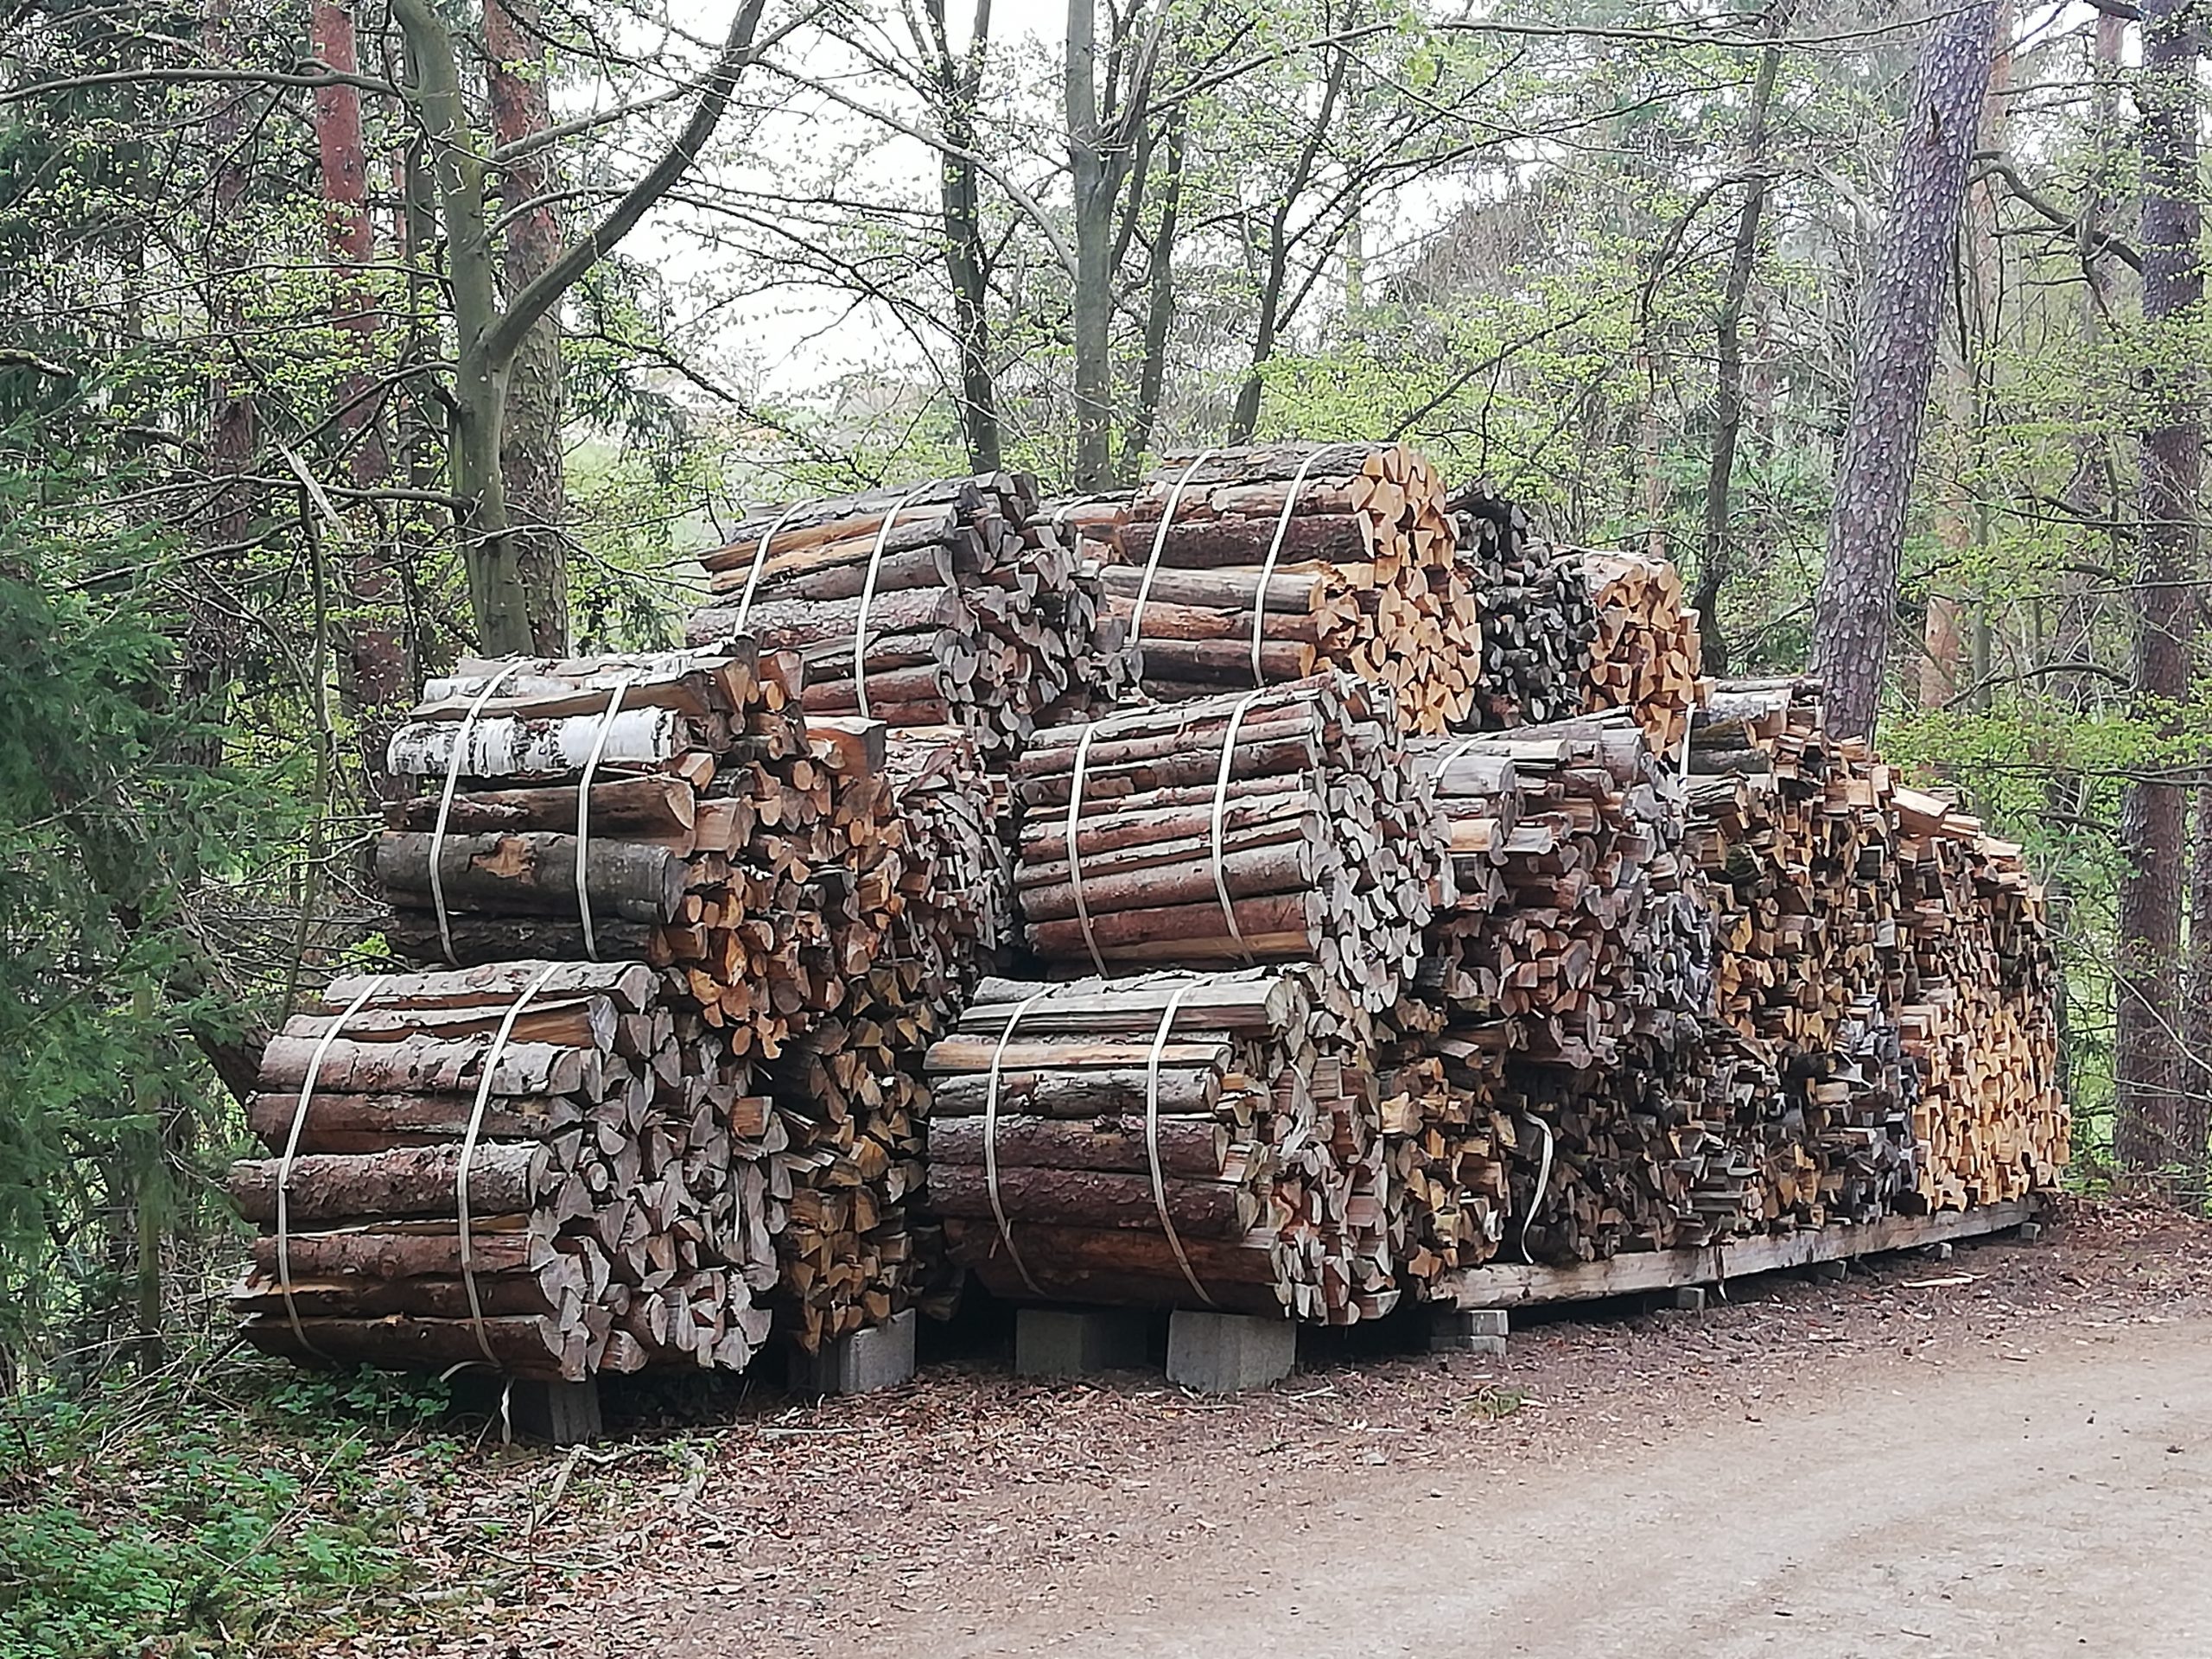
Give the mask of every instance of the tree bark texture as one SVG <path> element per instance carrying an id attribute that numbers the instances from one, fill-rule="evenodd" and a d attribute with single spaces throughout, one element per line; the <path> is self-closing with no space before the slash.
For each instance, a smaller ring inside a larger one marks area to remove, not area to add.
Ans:
<path id="1" fill-rule="evenodd" d="M 509 371 L 499 458 L 533 651 L 556 658 L 568 650 L 562 361 L 557 306 L 538 319 L 524 335 Z M 486 0 L 486 79 L 495 151 L 543 135 L 550 126 L 550 73 L 538 0 Z M 548 199 L 556 187 L 550 148 L 539 148 L 507 162 L 501 169 L 498 200 L 505 221 L 501 251 L 502 301 L 509 304 L 553 264 L 563 247 L 559 218 Z"/>
<path id="2" fill-rule="evenodd" d="M 1770 43 L 1762 54 L 1746 118 L 1744 161 L 1748 175 L 1716 321 L 1715 425 L 1704 509 L 1703 543 L 1693 604 L 1698 616 L 1705 671 L 1719 676 L 1727 673 L 1726 645 L 1719 621 L 1719 601 L 1732 562 L 1728 528 L 1732 472 L 1742 425 L 1744 372 L 1741 339 L 1744 307 L 1757 264 L 1760 229 L 1769 185 L 1766 161 L 1769 111 L 1779 66 L 1780 47 Z M 1788 7 L 1777 6 L 1770 20 L 1770 29 L 1777 35 L 1787 26 Z"/>
<path id="3" fill-rule="evenodd" d="M 315 124 L 332 278 L 329 321 L 346 359 L 334 387 L 334 425 L 345 452 L 348 480 L 355 489 L 372 492 L 389 481 L 390 450 L 376 369 L 385 320 L 365 273 L 374 256 L 360 92 L 353 86 L 327 86 L 315 92 Z M 413 690 L 396 541 L 378 512 L 366 506 L 357 510 L 344 548 L 348 596 L 340 693 L 354 719 L 361 763 L 373 796 L 388 795 L 383 755 L 391 715 Z M 315 58 L 342 74 L 359 71 L 356 27 L 349 0 L 316 0 L 311 20 Z"/>
<path id="4" fill-rule="evenodd" d="M 940 154 L 940 226 L 960 355 L 962 431 L 971 472 L 996 473 L 1002 468 L 1002 448 L 993 368 L 988 312 L 990 258 L 983 236 L 978 174 L 974 164 L 948 151 Z M 946 27 L 944 0 L 925 0 L 938 124 L 950 146 L 973 153 L 979 149 L 976 115 L 988 53 L 991 0 L 976 0 L 966 60 L 953 52 Z"/>
<path id="5" fill-rule="evenodd" d="M 2202 467 L 2202 378 L 2181 335 L 2161 336 L 2161 327 L 2192 316 L 2202 300 L 2196 80 L 2203 35 L 2184 0 L 2152 0 L 2144 7 L 2144 65 L 2137 98 L 2142 112 L 2141 312 L 2152 344 L 2139 383 L 2145 402 L 2140 435 L 2139 553 L 2134 592 L 2133 673 L 2139 714 L 2163 739 L 2182 737 L 2197 601 L 2196 506 Z M 2203 1148 L 2180 1143 L 2179 1094 L 2189 1084 L 2177 1034 L 2187 791 L 2172 778 L 2142 776 L 2129 784 L 2123 804 L 2115 1023 L 2115 1154 L 2123 1169 L 2142 1174 L 2201 1162 Z"/>
<path id="6" fill-rule="evenodd" d="M 1112 213 L 1116 191 L 1097 99 L 1096 0 L 1069 0 L 1066 40 L 1065 109 L 1073 189 L 1077 264 L 1072 310 L 1076 442 L 1074 483 L 1078 489 L 1098 490 L 1110 482 L 1111 364 L 1110 359 Z"/>
<path id="7" fill-rule="evenodd" d="M 1858 359 L 1816 610 L 1815 664 L 1826 685 L 1828 728 L 1838 735 L 1872 735 L 1878 709 L 1893 622 L 1908 504 L 1936 351 L 1943 282 L 1949 270 L 1971 158 L 1977 146 L 1989 77 L 1998 0 L 1988 0 L 1936 19 L 1923 47 L 1897 161 L 1892 200 L 1860 318 Z"/>

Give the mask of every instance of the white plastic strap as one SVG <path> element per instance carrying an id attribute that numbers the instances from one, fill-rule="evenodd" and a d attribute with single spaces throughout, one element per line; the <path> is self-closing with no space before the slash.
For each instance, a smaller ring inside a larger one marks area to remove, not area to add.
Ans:
<path id="1" fill-rule="evenodd" d="M 1484 741 L 1484 734 L 1464 740 L 1446 753 L 1432 775 L 1431 783 L 1440 791 L 1444 780 L 1451 767 Z"/>
<path id="2" fill-rule="evenodd" d="M 858 714 L 863 719 L 871 718 L 866 687 L 865 658 L 868 643 L 867 621 L 884 552 L 899 513 L 934 486 L 926 482 L 908 492 L 886 513 L 877 533 L 864 579 L 855 623 L 852 671 Z"/>
<path id="3" fill-rule="evenodd" d="M 1241 932 L 1226 882 L 1224 866 L 1224 822 L 1237 733 L 1243 717 L 1262 690 L 1255 690 L 1244 695 L 1232 711 L 1226 727 L 1211 809 L 1210 842 L 1212 873 L 1219 906 L 1229 932 L 1244 962 L 1251 964 L 1256 960 Z"/>
<path id="4" fill-rule="evenodd" d="M 1151 1188 L 1158 1218 L 1177 1262 L 1194 1293 L 1210 1308 L 1217 1306 L 1197 1276 L 1168 1212 L 1159 1146 L 1159 1103 L 1160 1064 L 1179 1005 L 1191 987 L 1187 984 L 1177 988 L 1168 999 L 1148 1058 L 1146 1132 Z"/>
<path id="5" fill-rule="evenodd" d="M 302 1329 L 296 1303 L 289 1255 L 289 1185 L 312 1098 L 327 1055 L 345 1026 L 385 984 L 387 975 L 372 976 L 360 991 L 336 1017 L 313 1050 L 277 1170 L 276 1189 L 276 1250 L 279 1286 L 288 1319 L 296 1338 L 311 1351 L 320 1352 Z"/>
<path id="6" fill-rule="evenodd" d="M 518 1020 L 528 1002 L 564 965 L 558 963 L 548 963 L 505 1011 L 483 1061 L 482 1071 L 462 1144 L 455 1177 L 455 1192 L 460 1263 L 474 1335 L 486 1361 L 496 1367 L 498 1363 L 489 1345 L 474 1265 L 469 1188 L 470 1173 L 482 1122 L 492 1091 L 497 1066 Z"/>
<path id="7" fill-rule="evenodd" d="M 994 1052 L 988 1077 L 984 1118 L 984 1154 L 988 1197 L 1001 1238 L 1022 1279 L 1033 1294 L 1044 1297 L 1014 1241 L 1000 1191 L 995 1139 L 1003 1053 L 1019 1023 L 1033 1005 L 1047 993 L 1040 988 L 1018 1004 L 1003 1028 Z"/>
<path id="8" fill-rule="evenodd" d="M 1178 478 L 1166 499 L 1135 601 L 1127 643 L 1133 647 L 1141 640 L 1143 615 L 1169 532 L 1185 489 L 1200 467 L 1217 452 L 1209 449 L 1201 451 Z"/>
<path id="9" fill-rule="evenodd" d="M 761 535 L 737 607 L 733 632 L 741 632 L 745 628 L 773 538 L 783 531 L 805 504 L 798 503 L 785 508 Z"/>
<path id="10" fill-rule="evenodd" d="M 1529 1120 L 1543 1134 L 1544 1146 L 1538 1178 L 1521 1229 L 1519 1244 L 1524 1262 L 1533 1263 L 1533 1257 L 1529 1251 L 1528 1236 L 1537 1207 L 1541 1202 L 1549 1179 L 1554 1151 L 1554 1138 L 1550 1125 L 1532 1111 Z"/>
<path id="11" fill-rule="evenodd" d="M 1096 724 L 1085 727 L 1078 741 L 1072 771 L 1070 796 L 1065 826 L 1065 836 L 1070 868 L 1071 891 L 1076 914 L 1086 947 L 1097 973 L 1103 979 L 1108 973 L 1096 944 L 1084 894 L 1078 840 L 1088 748 L 1100 727 Z"/>
<path id="12" fill-rule="evenodd" d="M 525 666 L 529 659 L 519 658 L 509 661 L 490 677 L 467 708 L 455 734 L 429 853 L 430 888 L 442 952 L 448 963 L 459 965 L 452 939 L 449 916 L 445 901 L 442 870 L 442 849 L 469 736 L 475 722 L 502 683 Z"/>
<path id="13" fill-rule="evenodd" d="M 1250 648 L 1250 664 L 1255 687 L 1264 683 L 1262 658 L 1268 587 L 1280 556 L 1299 493 L 1313 464 L 1322 451 L 1317 447 L 1302 458 L 1291 483 L 1263 562 L 1255 594 Z"/>
<path id="14" fill-rule="evenodd" d="M 588 823 L 591 792 L 594 774 L 626 690 L 639 676 L 628 673 L 619 678 L 611 693 L 607 710 L 600 721 L 582 776 L 578 794 L 574 878 L 581 921 L 583 951 L 586 960 L 598 962 L 593 916 L 588 882 Z"/>

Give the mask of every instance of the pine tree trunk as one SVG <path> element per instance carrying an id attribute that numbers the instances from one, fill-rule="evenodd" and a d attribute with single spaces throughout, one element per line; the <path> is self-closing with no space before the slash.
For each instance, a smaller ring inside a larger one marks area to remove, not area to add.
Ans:
<path id="1" fill-rule="evenodd" d="M 1977 144 L 1990 74 L 1998 0 L 1987 0 L 1935 19 L 1924 44 L 1897 160 L 1892 201 L 1861 314 L 1857 364 L 1816 612 L 1815 666 L 1826 682 L 1827 726 L 1840 736 L 1873 734 L 1893 626 L 1906 515 L 1936 355 L 1943 282 L 1949 272 L 1970 161 Z"/>
<path id="2" fill-rule="evenodd" d="M 540 655 L 560 657 L 568 648 L 562 366 L 558 307 L 528 330 L 509 367 L 499 462 L 533 649 Z M 536 0 L 486 0 L 486 79 L 495 151 L 541 135 L 552 124 L 541 10 Z M 505 224 L 502 242 L 501 288 L 508 302 L 553 264 L 563 248 L 560 220 L 547 197 L 555 188 L 550 149 L 538 149 L 505 165 L 498 198 Z"/>
<path id="3" fill-rule="evenodd" d="M 2140 715 L 2162 737 L 2179 736 L 2187 695 L 2197 595 L 2196 503 L 2202 464 L 2202 379 L 2188 327 L 2202 299 L 2196 79 L 2202 36 L 2183 0 L 2151 0 L 2144 8 L 2144 62 L 2137 96 L 2142 111 L 2141 308 L 2151 346 L 2139 375 L 2146 401 L 2140 438 L 2139 529 L 2135 589 L 2134 682 Z M 2190 1085 L 2177 1037 L 2187 792 L 2177 779 L 2141 774 L 2127 786 L 2121 822 L 2123 869 L 2118 900 L 2119 958 L 2115 1006 L 2116 1159 L 2128 1173 L 2170 1172 L 2201 1160 L 2203 1147 L 2182 1144 L 2178 1093 Z"/>

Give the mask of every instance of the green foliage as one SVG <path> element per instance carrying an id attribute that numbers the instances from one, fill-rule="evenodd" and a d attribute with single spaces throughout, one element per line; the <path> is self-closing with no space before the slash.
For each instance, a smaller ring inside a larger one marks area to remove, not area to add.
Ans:
<path id="1" fill-rule="evenodd" d="M 80 1321 L 112 1306 L 148 1268 L 142 1221 L 194 1232 L 209 1207 L 205 1161 L 226 1150 L 231 1134 L 186 1033 L 235 1033 L 239 1001 L 207 979 L 193 899 L 202 881 L 237 871 L 243 851 L 270 835 L 296 833 L 296 805 L 226 766 L 203 709 L 181 698 L 175 639 L 163 619 L 174 568 L 170 547 L 159 534 L 108 520 L 90 480 L 45 423 L 37 445 L 22 434 L 1 435 L 0 540 L 0 694 L 10 713 L 0 734 L 0 1089 L 10 1107 L 0 1118 L 0 1372 L 43 1334 L 101 1339 Z"/>
<path id="2" fill-rule="evenodd" d="M 456 1469 L 460 1448 L 427 1431 L 447 1408 L 444 1389 L 365 1376 L 330 1380 L 226 1359 L 213 1375 L 180 1369 L 140 1382 L 105 1382 L 69 1396 L 45 1390 L 0 1404 L 0 1659 L 74 1659 L 144 1651 L 206 1656 L 254 1655 L 349 1621 L 347 1604 L 404 1584 L 409 1573 L 402 1524 Z"/>

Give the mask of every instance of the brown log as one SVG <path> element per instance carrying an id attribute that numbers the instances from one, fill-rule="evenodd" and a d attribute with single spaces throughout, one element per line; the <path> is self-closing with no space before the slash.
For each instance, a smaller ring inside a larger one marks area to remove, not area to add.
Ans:
<path id="1" fill-rule="evenodd" d="M 556 912 L 577 907 L 576 840 L 572 835 L 536 832 L 509 836 L 448 836 L 439 851 L 438 867 L 448 909 L 532 913 Z M 594 915 L 649 923 L 676 921 L 680 916 L 686 877 L 684 861 L 665 848 L 595 837 L 587 842 L 584 875 Z M 391 831 L 378 840 L 374 871 L 385 889 L 419 906 L 426 903 L 431 892 L 431 835 Z"/>
<path id="2" fill-rule="evenodd" d="M 1134 1175 L 1041 1168 L 1011 1168 L 1000 1171 L 998 1199 L 1008 1219 L 1090 1226 L 1155 1230 L 1160 1223 L 1149 1179 Z M 1238 1237 L 1249 1230 L 1258 1211 L 1255 1197 L 1249 1186 L 1211 1181 L 1169 1180 L 1163 1186 L 1168 1216 L 1179 1232 L 1187 1229 L 1194 1237 Z M 978 1166 L 933 1163 L 929 1176 L 929 1198 L 934 1210 L 945 1217 L 985 1217 L 994 1214 L 983 1171 Z"/>
<path id="3" fill-rule="evenodd" d="M 365 1154 L 315 1154 L 296 1158 L 291 1166 L 288 1209 L 292 1224 L 302 1225 L 362 1217 L 420 1218 L 457 1216 L 461 1147 L 440 1146 Z M 493 1216 L 527 1210 L 545 1189 L 550 1161 L 542 1145 L 478 1144 L 467 1169 L 471 1215 Z M 238 1160 L 232 1166 L 226 1185 L 235 1207 L 250 1222 L 274 1224 L 281 1159 Z"/>
<path id="4" fill-rule="evenodd" d="M 1049 1117 L 1020 1116 L 998 1119 L 993 1153 L 1001 1170 L 1031 1166 L 1059 1169 L 1148 1173 L 1152 1168 L 1144 1116 L 1139 1114 L 1094 1116 L 1082 1122 L 1061 1122 Z M 1221 1178 L 1231 1144 L 1228 1128 L 1209 1117 L 1166 1117 L 1160 1119 L 1157 1141 L 1160 1170 L 1168 1177 L 1207 1181 Z M 933 1168 L 960 1164 L 981 1166 L 985 1161 L 986 1139 L 981 1117 L 938 1120 L 930 1130 L 930 1154 Z"/>

